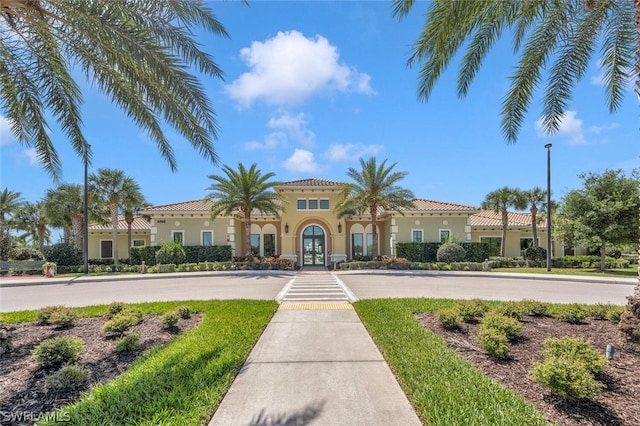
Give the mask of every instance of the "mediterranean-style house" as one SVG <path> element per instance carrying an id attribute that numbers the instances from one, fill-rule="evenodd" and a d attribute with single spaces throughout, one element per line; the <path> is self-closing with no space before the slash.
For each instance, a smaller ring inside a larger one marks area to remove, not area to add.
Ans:
<path id="1" fill-rule="evenodd" d="M 281 256 L 295 261 L 301 265 L 330 265 L 331 263 L 370 255 L 372 250 L 371 218 L 368 214 L 339 217 L 332 210 L 338 201 L 341 183 L 322 179 L 302 179 L 283 183 L 274 189 L 285 197 L 281 216 L 264 215 L 256 211 L 251 218 L 250 240 L 253 251 L 259 256 Z M 381 209 L 377 212 L 378 253 L 395 256 L 395 244 L 401 242 L 415 242 L 472 241 L 489 243 L 496 255 L 501 242 L 501 219 L 499 214 L 472 206 L 422 199 L 413 199 L 414 208 L 397 211 L 385 211 Z M 210 217 L 211 200 L 204 199 L 147 207 L 140 212 L 151 220 L 137 217 L 132 226 L 132 246 L 147 245 L 159 245 L 171 241 L 179 241 L 185 245 L 230 245 L 234 255 L 242 255 L 245 238 L 244 219 L 241 215 Z M 506 257 L 518 257 L 532 242 L 531 215 L 526 213 L 509 213 Z M 112 228 L 109 224 L 89 226 L 89 258 L 112 258 Z M 128 257 L 127 224 L 121 216 L 118 228 L 118 243 L 120 258 Z M 543 221 L 537 228 L 540 247 L 546 247 L 546 225 Z"/>

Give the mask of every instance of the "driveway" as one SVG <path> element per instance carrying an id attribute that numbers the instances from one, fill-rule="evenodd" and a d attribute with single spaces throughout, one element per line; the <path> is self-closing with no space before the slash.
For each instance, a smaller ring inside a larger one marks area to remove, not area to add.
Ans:
<path id="1" fill-rule="evenodd" d="M 477 298 L 492 300 L 515 300 L 530 299 L 555 303 L 611 303 L 619 305 L 627 304 L 626 297 L 633 294 L 633 289 L 637 281 L 633 279 L 614 279 L 594 277 L 579 277 L 532 275 L 492 273 L 450 273 L 442 274 L 429 271 L 368 271 L 341 271 L 337 275 L 359 299 L 413 297 L 464 299 Z"/>

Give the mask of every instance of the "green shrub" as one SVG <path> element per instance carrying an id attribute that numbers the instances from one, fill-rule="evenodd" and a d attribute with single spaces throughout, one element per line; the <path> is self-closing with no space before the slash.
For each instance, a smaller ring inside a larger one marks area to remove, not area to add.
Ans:
<path id="1" fill-rule="evenodd" d="M 589 305 L 586 308 L 587 312 L 587 316 L 596 320 L 606 320 L 608 316 L 609 311 L 615 308 L 616 306 L 612 304 L 598 303 L 597 304 Z"/>
<path id="2" fill-rule="evenodd" d="M 478 331 L 477 338 L 478 342 L 485 351 L 492 357 L 496 359 L 506 359 L 509 355 L 510 346 L 509 339 L 506 334 L 497 329 L 489 327 L 480 327 Z"/>
<path id="3" fill-rule="evenodd" d="M 512 318 L 519 320 L 525 315 L 526 311 L 526 306 L 520 302 L 514 301 L 507 301 L 501 303 L 495 307 L 494 307 L 493 311 Z"/>
<path id="4" fill-rule="evenodd" d="M 445 329 L 450 330 L 456 330 L 460 328 L 462 320 L 462 318 L 458 309 L 454 307 L 442 309 L 437 311 L 436 316 L 438 320 Z"/>
<path id="5" fill-rule="evenodd" d="M 135 333 L 128 334 L 122 337 L 115 342 L 115 348 L 117 352 L 133 352 L 139 348 L 140 332 L 133 332 Z"/>
<path id="6" fill-rule="evenodd" d="M 48 319 L 48 323 L 56 326 L 62 328 L 67 328 L 72 327 L 77 317 L 77 315 L 74 309 L 65 307 L 59 307 L 59 309 L 54 310 L 50 315 Z"/>
<path id="7" fill-rule="evenodd" d="M 39 250 L 30 248 L 22 247 L 14 247 L 10 252 L 9 257 L 17 261 L 38 260 L 44 260 L 44 256 Z"/>
<path id="8" fill-rule="evenodd" d="M 560 339 L 550 338 L 545 341 L 544 362 L 536 363 L 532 366 L 531 375 L 533 380 L 547 386 L 553 394 L 581 398 L 593 399 L 600 393 L 604 385 L 595 379 L 594 374 L 603 370 L 606 361 L 604 356 L 595 351 L 589 342 L 579 338 L 564 337 Z"/>
<path id="9" fill-rule="evenodd" d="M 137 247 L 130 247 L 130 261 L 131 265 L 140 265 L 144 261 L 147 266 L 154 266 L 156 263 L 156 253 L 160 248 L 160 246 L 141 246 Z"/>
<path id="10" fill-rule="evenodd" d="M 516 339 L 522 335 L 523 329 L 523 324 L 515 318 L 504 315 L 498 312 L 491 311 L 482 318 L 480 325 L 479 330 L 490 328 L 494 329 L 504 334 L 510 341 Z"/>
<path id="11" fill-rule="evenodd" d="M 170 328 L 175 326 L 178 322 L 180 318 L 180 317 L 177 311 L 172 311 L 166 313 L 162 315 L 161 320 L 161 321 L 165 328 Z"/>
<path id="12" fill-rule="evenodd" d="M 49 324 L 49 320 L 52 314 L 56 311 L 61 309 L 65 309 L 66 308 L 62 305 L 50 305 L 52 306 L 47 306 L 42 308 L 38 310 L 37 315 L 37 321 L 42 324 Z"/>
<path id="13" fill-rule="evenodd" d="M 559 316 L 561 319 L 572 324 L 580 324 L 586 318 L 588 314 L 587 310 L 583 305 L 579 304 L 576 303 L 563 306 L 560 311 Z"/>
<path id="14" fill-rule="evenodd" d="M 618 307 L 613 308 L 609 311 L 607 315 L 607 319 L 617 324 L 618 323 L 620 322 L 621 317 L 625 310 L 625 308 L 620 306 L 616 306 Z"/>
<path id="15" fill-rule="evenodd" d="M 539 262 L 546 261 L 547 252 L 545 248 L 541 247 L 529 247 L 525 249 L 523 255 L 524 259 Z"/>
<path id="16" fill-rule="evenodd" d="M 185 263 L 177 265 L 176 271 L 179 272 L 195 272 L 199 271 L 199 264 L 195 263 Z"/>
<path id="17" fill-rule="evenodd" d="M 122 335 L 132 327 L 140 323 L 142 319 L 142 315 L 139 311 L 135 311 L 130 309 L 126 309 L 113 316 L 112 318 L 103 324 L 102 329 L 104 332 Z"/>
<path id="18" fill-rule="evenodd" d="M 544 352 L 545 358 L 566 358 L 582 365 L 591 373 L 596 373 L 602 371 L 606 362 L 605 356 L 594 349 L 590 342 L 579 337 L 565 337 L 561 338 L 547 338 L 544 343 L 545 347 Z"/>
<path id="19" fill-rule="evenodd" d="M 530 316 L 539 317 L 546 316 L 548 312 L 549 307 L 549 303 L 533 300 L 524 300 L 520 302 L 523 308 L 523 313 Z"/>
<path id="20" fill-rule="evenodd" d="M 44 248 L 44 255 L 47 261 L 55 263 L 59 266 L 80 265 L 83 263 L 83 259 L 82 250 L 74 244 L 66 243 L 59 243 Z"/>
<path id="21" fill-rule="evenodd" d="M 47 388 L 55 391 L 66 392 L 76 390 L 82 388 L 86 385 L 90 378 L 91 373 L 89 369 L 83 367 L 78 365 L 66 365 L 54 373 L 46 377 L 45 383 Z"/>
<path id="22" fill-rule="evenodd" d="M 33 349 L 32 354 L 40 366 L 45 367 L 56 367 L 63 364 L 76 361 L 84 343 L 81 339 L 72 337 L 57 337 L 55 338 L 47 339 L 43 341 Z"/>
<path id="23" fill-rule="evenodd" d="M 480 299 L 473 299 L 471 300 L 463 300 L 457 303 L 457 307 L 461 317 L 463 321 L 468 323 L 473 322 L 480 320 L 489 309 L 488 304 L 484 301 Z"/>
<path id="24" fill-rule="evenodd" d="M 177 265 L 185 262 L 186 257 L 185 250 L 179 242 L 172 242 L 168 243 L 164 243 L 161 247 L 156 253 L 156 264 L 173 264 Z"/>
<path id="25" fill-rule="evenodd" d="M 184 305 L 181 306 L 177 308 L 177 312 L 180 318 L 185 319 L 189 319 L 191 316 L 191 310 L 188 306 Z"/>
<path id="26" fill-rule="evenodd" d="M 128 308 L 127 305 L 123 302 L 112 302 L 108 307 L 108 313 L 109 317 L 112 317 L 117 314 Z"/>
<path id="27" fill-rule="evenodd" d="M 446 243 L 438 248 L 436 256 L 438 262 L 452 263 L 453 262 L 463 262 L 466 258 L 466 251 L 461 245 L 453 243 Z"/>

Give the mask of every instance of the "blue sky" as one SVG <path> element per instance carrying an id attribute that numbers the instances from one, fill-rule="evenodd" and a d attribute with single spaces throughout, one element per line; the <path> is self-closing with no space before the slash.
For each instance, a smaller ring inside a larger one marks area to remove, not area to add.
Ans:
<path id="1" fill-rule="evenodd" d="M 231 38 L 199 37 L 204 49 L 212 54 L 225 73 L 225 80 L 203 79 L 221 126 L 216 148 L 221 164 L 254 163 L 264 172 L 273 171 L 279 181 L 314 177 L 345 182 L 348 167 L 359 167 L 358 158 L 373 156 L 397 163 L 396 170 L 409 172 L 402 184 L 422 198 L 479 206 L 487 193 L 506 185 L 527 189 L 537 186 L 546 187 L 546 143 L 552 143 L 552 186 L 555 199 L 580 186 L 579 173 L 638 167 L 638 102 L 630 88 L 618 113 L 609 114 L 600 80 L 601 71 L 595 62 L 577 89 L 557 135 L 545 136 L 536 125 L 541 109 L 539 100 L 531 105 L 517 144 L 507 145 L 500 132 L 500 103 L 507 90 L 507 79 L 517 61 L 508 42 L 502 44 L 490 54 L 465 99 L 458 99 L 455 88 L 458 61 L 442 76 L 428 103 L 419 102 L 416 96 L 418 69 L 406 67 L 410 47 L 421 31 L 426 2 L 417 3 L 410 15 L 401 21 L 392 17 L 390 1 L 256 1 L 247 6 L 235 1 L 209 3 L 220 21 L 226 26 Z M 84 81 L 84 131 L 94 150 L 93 168 L 119 168 L 138 182 L 149 203 L 160 204 L 203 198 L 211 181 L 206 176 L 223 172 L 200 158 L 192 147 L 168 128 L 178 161 L 178 171 L 173 174 L 153 143 L 120 111 Z M 0 115 L 1 187 L 21 192 L 24 199 L 34 201 L 44 196 L 46 190 L 55 186 L 27 148 L 18 144 L 9 134 L 6 120 Z M 63 182 L 82 183 L 82 165 L 63 136 L 52 122 L 51 134 L 63 162 Z"/>

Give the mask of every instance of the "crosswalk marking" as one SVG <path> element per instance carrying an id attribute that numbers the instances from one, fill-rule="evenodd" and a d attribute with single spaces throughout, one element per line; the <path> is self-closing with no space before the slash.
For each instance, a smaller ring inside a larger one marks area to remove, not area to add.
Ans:
<path id="1" fill-rule="evenodd" d="M 278 295 L 277 300 L 282 303 L 293 302 L 303 302 L 307 303 L 314 302 L 328 302 L 349 303 L 355 301 L 355 297 L 338 278 L 329 273 L 311 274 L 297 274 Z"/>

